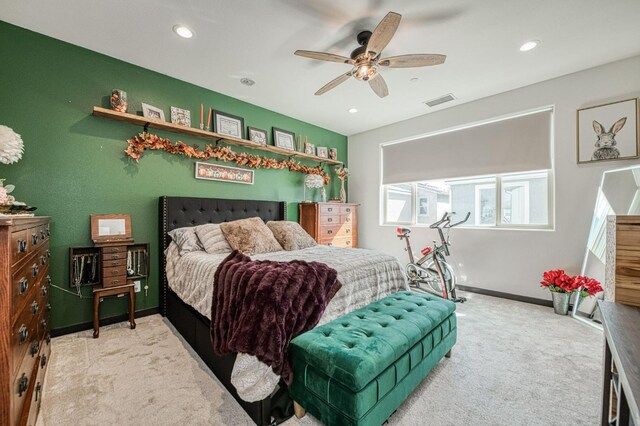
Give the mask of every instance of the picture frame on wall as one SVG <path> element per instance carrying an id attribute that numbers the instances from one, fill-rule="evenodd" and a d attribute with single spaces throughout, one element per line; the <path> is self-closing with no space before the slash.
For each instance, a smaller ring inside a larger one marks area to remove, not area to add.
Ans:
<path id="1" fill-rule="evenodd" d="M 161 109 L 145 103 L 141 103 L 142 107 L 143 115 L 146 118 L 148 118 L 161 121 L 165 121 L 165 118 L 164 111 Z"/>
<path id="2" fill-rule="evenodd" d="M 289 150 L 295 151 L 295 134 L 292 132 L 274 127 L 272 128 L 274 145 L 277 147 Z"/>
<path id="3" fill-rule="evenodd" d="M 242 117 L 222 112 L 221 111 L 213 110 L 213 118 L 214 132 L 225 135 L 241 139 L 244 139 L 244 120 Z"/>
<path id="4" fill-rule="evenodd" d="M 195 178 L 199 179 L 226 182 L 246 184 L 253 184 L 255 174 L 254 170 L 220 165 L 211 163 L 200 162 L 196 162 L 195 174 Z"/>
<path id="5" fill-rule="evenodd" d="M 315 155 L 315 145 L 308 142 L 305 142 L 305 154 L 314 155 Z"/>
<path id="6" fill-rule="evenodd" d="M 335 148 L 330 148 L 328 153 L 329 157 L 329 159 L 336 160 L 337 160 L 337 149 Z"/>
<path id="7" fill-rule="evenodd" d="M 261 129 L 255 128 L 250 126 L 247 128 L 248 138 L 252 142 L 267 146 L 268 142 L 268 137 L 267 132 Z"/>
<path id="8" fill-rule="evenodd" d="M 638 124 L 638 97 L 580 109 L 577 112 L 577 164 L 604 161 L 640 158 L 640 136 Z"/>
<path id="9" fill-rule="evenodd" d="M 190 111 L 188 110 L 171 106 L 170 111 L 171 109 L 171 123 L 182 126 L 191 127 Z"/>
<path id="10" fill-rule="evenodd" d="M 316 149 L 316 155 L 319 157 L 324 158 L 328 158 L 328 149 L 327 147 L 319 146 Z"/>

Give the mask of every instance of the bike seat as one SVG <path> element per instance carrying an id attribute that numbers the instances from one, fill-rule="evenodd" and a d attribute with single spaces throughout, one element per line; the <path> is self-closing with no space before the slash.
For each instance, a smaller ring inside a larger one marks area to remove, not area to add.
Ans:
<path id="1" fill-rule="evenodd" d="M 408 235 L 411 231 L 411 229 L 409 228 L 402 227 L 398 227 L 396 231 L 397 231 L 398 236 L 404 236 Z"/>

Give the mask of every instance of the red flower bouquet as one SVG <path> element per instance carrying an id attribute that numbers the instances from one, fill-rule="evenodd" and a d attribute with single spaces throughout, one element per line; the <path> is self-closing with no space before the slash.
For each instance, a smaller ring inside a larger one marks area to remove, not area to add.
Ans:
<path id="1" fill-rule="evenodd" d="M 547 287 L 551 292 L 562 293 L 571 293 L 580 290 L 580 296 L 584 297 L 589 296 L 593 296 L 603 290 L 600 284 L 597 280 L 584 276 L 568 276 L 563 269 L 545 271 L 543 277 L 543 281 L 540 283 L 542 287 Z"/>

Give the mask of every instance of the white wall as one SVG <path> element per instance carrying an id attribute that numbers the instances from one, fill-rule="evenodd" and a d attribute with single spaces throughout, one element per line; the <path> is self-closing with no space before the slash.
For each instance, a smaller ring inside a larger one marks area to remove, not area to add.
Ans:
<path id="1" fill-rule="evenodd" d="M 377 249 L 397 256 L 403 264 L 407 262 L 402 243 L 395 236 L 395 227 L 379 226 L 380 196 L 380 144 L 549 105 L 555 106 L 555 150 L 555 231 L 526 231 L 487 229 L 456 229 L 451 232 L 453 262 L 457 265 L 462 284 L 496 291 L 545 299 L 549 299 L 548 294 L 538 285 L 543 271 L 554 268 L 563 268 L 570 273 L 580 272 L 598 187 L 602 173 L 606 170 L 637 164 L 638 160 L 617 161 L 576 165 L 576 109 L 640 96 L 640 56 L 632 58 L 550 80 L 351 136 L 348 141 L 350 177 L 349 182 L 349 201 L 361 204 L 359 212 L 359 240 L 362 247 Z M 426 228 L 414 227 L 412 233 L 414 249 L 420 249 L 435 239 L 434 232 Z M 438 159 L 425 158 L 425 168 Z"/>

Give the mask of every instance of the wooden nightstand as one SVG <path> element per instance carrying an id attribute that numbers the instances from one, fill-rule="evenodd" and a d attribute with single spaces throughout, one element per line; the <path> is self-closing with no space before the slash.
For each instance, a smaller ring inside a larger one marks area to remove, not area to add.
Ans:
<path id="1" fill-rule="evenodd" d="M 129 320 L 131 329 L 135 329 L 136 326 L 135 321 L 135 287 L 134 283 L 121 286 L 102 288 L 93 288 L 93 312 L 94 316 L 93 321 L 93 327 L 94 329 L 93 338 L 99 338 L 99 309 L 100 299 L 109 296 L 116 296 L 120 297 L 126 295 L 128 292 L 129 298 Z"/>

